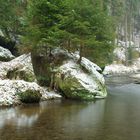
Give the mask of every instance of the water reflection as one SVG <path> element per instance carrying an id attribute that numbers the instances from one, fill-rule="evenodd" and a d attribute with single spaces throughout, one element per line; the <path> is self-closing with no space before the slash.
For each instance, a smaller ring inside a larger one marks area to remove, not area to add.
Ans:
<path id="1" fill-rule="evenodd" d="M 102 122 L 102 124 L 96 136 L 96 140 L 102 140 L 100 139 L 111 140 L 138 140 L 140 139 L 140 135 L 139 131 L 140 127 L 140 114 L 139 110 L 140 102 L 140 85 L 131 84 L 127 84 L 127 85 L 118 86 L 114 87 L 109 87 L 109 96 L 106 101 L 106 105 L 105 110 L 104 119 Z"/>
<path id="2" fill-rule="evenodd" d="M 17 140 L 140 140 L 140 134 L 139 132 L 140 128 L 140 114 L 139 110 L 140 102 L 140 85 L 130 84 L 118 86 L 109 86 L 108 89 L 109 95 L 107 99 L 103 100 L 99 100 L 95 102 L 81 102 L 65 100 L 60 100 L 43 102 L 39 105 L 33 105 L 29 106 L 19 107 L 8 109 L 0 110 L 0 140 Z"/>
<path id="3" fill-rule="evenodd" d="M 23 107 L 19 107 L 11 108 L 1 109 L 0 112 L 0 128 L 1 130 L 4 126 L 9 125 L 13 125 L 19 128 L 20 127 L 29 127 L 33 125 L 37 120 L 39 116 L 43 111 L 43 107 L 42 107 L 38 105 L 33 105 L 35 106 Z"/>
<path id="4" fill-rule="evenodd" d="M 31 139 L 38 140 L 42 139 L 46 140 L 60 139 L 64 140 L 72 138 L 73 139 L 77 138 L 82 135 L 82 137 L 83 137 L 87 138 L 86 133 L 92 133 L 89 135 L 93 134 L 93 130 L 94 129 L 90 129 L 94 126 L 96 128 L 94 131 L 95 132 L 100 122 L 103 118 L 105 102 L 105 100 L 101 100 L 96 102 L 80 102 L 65 100 L 58 100 L 54 101 L 43 102 L 39 105 L 33 106 L 18 107 L 9 109 L 5 109 L 0 111 L 0 138 L 3 139 L 8 136 L 12 139 L 16 140 L 17 139 Z"/>

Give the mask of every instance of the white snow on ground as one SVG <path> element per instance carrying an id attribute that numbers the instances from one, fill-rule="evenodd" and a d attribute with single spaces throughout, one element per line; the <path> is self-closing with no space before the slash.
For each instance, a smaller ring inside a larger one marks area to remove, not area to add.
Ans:
<path id="1" fill-rule="evenodd" d="M 112 74 L 116 74 L 121 75 L 122 74 L 137 73 L 139 70 L 140 72 L 140 58 L 137 58 L 139 59 L 135 60 L 131 66 L 125 66 L 122 64 L 112 64 L 105 67 L 103 74 L 105 75 Z"/>
<path id="2" fill-rule="evenodd" d="M 138 70 L 139 69 L 135 66 L 128 67 L 123 65 L 124 64 L 113 64 L 106 66 L 103 73 L 104 75 L 115 74 L 121 75 L 121 74 L 136 73 Z"/>

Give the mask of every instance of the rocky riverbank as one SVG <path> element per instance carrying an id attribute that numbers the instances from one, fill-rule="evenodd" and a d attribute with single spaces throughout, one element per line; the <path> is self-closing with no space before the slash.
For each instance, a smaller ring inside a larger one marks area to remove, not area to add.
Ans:
<path id="1" fill-rule="evenodd" d="M 6 62 L 0 62 L 0 106 L 9 106 L 14 105 L 21 104 L 21 102 L 19 98 L 18 93 L 23 93 L 28 90 L 35 91 L 39 91 L 41 94 L 41 100 L 44 100 L 57 98 L 61 98 L 61 95 L 58 94 L 53 91 L 49 92 L 47 87 L 42 87 L 38 85 L 34 74 L 32 65 L 31 61 L 31 57 L 30 54 L 24 54 L 10 61 Z"/>
<path id="2" fill-rule="evenodd" d="M 137 57 L 132 59 L 131 61 L 127 60 L 126 55 L 127 51 L 126 53 L 126 46 L 125 48 L 121 47 L 119 47 L 115 49 L 114 52 L 114 57 L 116 57 L 116 60 L 111 64 L 106 66 L 103 73 L 105 75 L 120 75 L 135 74 L 140 72 L 140 59 L 137 55 Z M 139 52 L 139 48 L 138 50 L 134 48 L 133 51 L 135 51 L 135 54 L 136 52 L 138 56 Z"/>
<path id="3" fill-rule="evenodd" d="M 107 65 L 104 70 L 103 73 L 105 75 L 125 75 L 138 73 L 140 70 L 140 66 L 139 68 L 140 65 L 135 65 L 127 66 L 126 66 L 122 64 L 110 64 L 112 65 Z M 140 60 L 139 59 L 139 64 L 140 64 Z"/>
<path id="4" fill-rule="evenodd" d="M 104 98 L 108 95 L 107 94 L 105 86 L 105 81 L 102 74 L 100 74 L 102 70 L 98 66 L 87 59 L 85 58 L 82 59 L 81 65 L 78 64 L 77 61 L 79 57 L 77 54 L 70 54 L 65 51 L 56 50 L 54 51 L 55 59 L 56 60 L 58 60 L 57 56 L 58 57 L 66 58 L 62 56 L 67 54 L 67 59 L 62 60 L 60 65 L 55 66 L 53 72 L 55 69 L 54 80 L 53 82 L 55 86 L 53 90 L 61 91 L 61 95 L 57 94 L 53 91 L 49 91 L 47 87 L 41 86 L 38 83 L 35 75 L 34 72 L 31 60 L 31 54 L 24 54 L 16 58 L 10 58 L 13 59 L 7 62 L 0 61 L 0 106 L 9 106 L 21 104 L 22 102 L 19 95 L 24 95 L 27 91 L 31 91 L 31 93 L 35 92 L 41 94 L 41 100 L 45 100 L 49 99 L 60 98 L 63 96 L 68 98 L 86 100 L 92 100 L 96 98 Z M 47 77 L 51 76 L 46 74 Z M 46 66 L 49 68 L 49 65 Z"/>

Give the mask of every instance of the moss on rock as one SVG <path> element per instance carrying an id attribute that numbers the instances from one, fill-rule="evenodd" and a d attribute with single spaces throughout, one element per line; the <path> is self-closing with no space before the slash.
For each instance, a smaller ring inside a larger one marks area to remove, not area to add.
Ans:
<path id="1" fill-rule="evenodd" d="M 96 98 L 105 98 L 107 95 L 106 89 L 103 77 L 98 71 L 94 69 L 91 71 L 86 67 L 82 66 L 82 67 L 75 63 L 76 62 L 69 61 L 59 68 L 58 69 L 55 75 L 55 84 L 58 89 L 63 93 L 61 94 L 67 98 L 82 100 L 93 100 Z"/>
<path id="2" fill-rule="evenodd" d="M 36 78 L 33 72 L 29 70 L 21 69 L 17 70 L 19 69 L 12 69 L 14 70 L 10 70 L 7 72 L 7 76 L 5 76 L 9 79 L 14 80 L 12 79 L 17 80 L 19 79 L 22 80 L 29 82 L 34 82 Z"/>
<path id="3" fill-rule="evenodd" d="M 26 103 L 38 103 L 40 101 L 41 97 L 41 95 L 39 91 L 37 91 L 27 90 L 27 91 L 20 93 L 18 93 L 19 98 L 21 102 Z"/>
<path id="4" fill-rule="evenodd" d="M 63 96 L 65 96 L 67 98 L 82 100 L 94 100 L 95 98 L 96 93 L 91 93 L 83 87 L 82 86 L 79 82 L 75 77 L 70 77 L 70 76 L 66 78 L 62 79 L 60 75 L 57 75 L 56 80 L 56 82 L 55 80 L 57 86 L 59 87 L 62 92 Z"/>

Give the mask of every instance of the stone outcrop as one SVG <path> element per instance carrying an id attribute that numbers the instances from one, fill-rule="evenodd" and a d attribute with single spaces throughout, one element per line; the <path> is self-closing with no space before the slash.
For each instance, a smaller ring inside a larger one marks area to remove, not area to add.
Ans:
<path id="1" fill-rule="evenodd" d="M 87 59 L 83 57 L 81 63 L 77 63 L 78 59 L 79 59 L 79 55 L 75 53 L 76 54 L 69 53 L 66 51 L 58 49 L 54 49 L 51 53 L 43 55 L 40 52 L 38 56 L 33 55 L 31 61 L 31 54 L 25 54 L 18 57 L 8 62 L 0 62 L 0 106 L 4 105 L 5 106 L 9 106 L 14 105 L 21 104 L 20 95 L 28 92 L 26 91 L 31 91 L 31 94 L 35 92 L 41 94 L 41 99 L 43 100 L 57 98 L 61 98 L 61 96 L 53 91 L 50 92 L 47 87 L 47 85 L 53 89 L 59 91 L 64 97 L 73 99 L 88 100 L 93 100 L 96 98 L 105 98 L 107 95 L 104 78 L 101 72 L 102 72 L 101 68 Z M 36 73 L 40 75 L 39 76 L 44 78 L 45 87 L 39 86 L 40 82 L 38 76 Z M 32 67 L 32 62 L 33 62 L 33 66 Z M 34 75 L 34 69 L 35 73 Z M 47 81 L 46 79 L 47 76 Z M 39 80 L 39 85 L 38 83 Z M 36 77 L 37 76 L 37 80 Z"/>
<path id="2" fill-rule="evenodd" d="M 96 98 L 104 98 L 108 95 L 107 94 L 105 86 L 105 81 L 102 74 L 100 73 L 102 72 L 101 68 L 87 59 L 83 57 L 80 65 L 77 62 L 79 58 L 79 54 L 71 54 L 66 51 L 58 49 L 55 49 L 49 54 L 38 53 L 38 56 L 34 55 L 32 57 L 33 61 L 33 65 L 35 69 L 36 73 L 38 71 L 40 75 L 37 74 L 37 76 L 42 77 L 47 76 L 46 82 L 44 79 L 44 84 L 49 85 L 53 88 L 57 89 L 58 90 L 62 93 L 62 95 L 68 98 L 84 100 L 92 100 Z M 45 64 L 38 67 L 40 63 L 44 63 Z M 44 65 L 46 64 L 47 64 L 45 69 Z"/>
<path id="3" fill-rule="evenodd" d="M 4 79 L 19 80 L 24 80 L 30 82 L 34 82 L 35 80 L 35 76 L 33 70 L 32 64 L 31 62 L 31 58 L 30 54 L 25 54 L 23 55 L 22 55 L 8 62 L 0 62 L 0 79 Z"/>
<path id="4" fill-rule="evenodd" d="M 29 54 L 24 54 L 8 62 L 0 62 L 0 106 L 9 106 L 14 105 L 21 104 L 21 102 L 18 95 L 19 93 L 23 93 L 27 91 L 27 90 L 36 91 L 40 91 L 38 92 L 42 95 L 41 99 L 44 100 L 56 98 L 58 98 L 62 97 L 54 92 L 49 92 L 47 88 L 39 86 L 36 82 L 36 79 L 34 74 L 32 65 L 31 60 L 31 55 Z"/>
<path id="5" fill-rule="evenodd" d="M 4 48 L 0 46 L 0 61 L 8 61 L 13 59 L 14 58 L 15 58 L 9 50 Z"/>
<path id="6" fill-rule="evenodd" d="M 105 81 L 102 75 L 97 70 L 97 69 L 101 71 L 101 69 L 93 63 L 88 60 L 85 58 L 83 58 L 80 66 L 77 62 L 76 59 L 72 59 L 68 61 L 64 64 L 62 65 L 58 68 L 58 72 L 56 72 L 55 79 L 56 84 L 58 88 L 62 91 L 63 95 L 68 98 L 84 100 L 93 100 L 96 98 L 105 98 L 107 95 L 105 84 Z"/>

